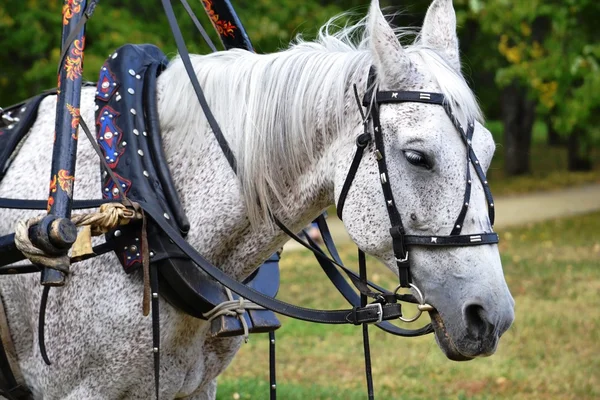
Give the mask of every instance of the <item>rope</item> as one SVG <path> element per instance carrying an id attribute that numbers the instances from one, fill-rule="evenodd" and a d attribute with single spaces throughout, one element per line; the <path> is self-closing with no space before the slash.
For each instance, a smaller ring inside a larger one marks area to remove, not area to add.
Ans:
<path id="1" fill-rule="evenodd" d="M 101 205 L 98 212 L 72 215 L 71 221 L 78 227 L 90 226 L 92 235 L 97 236 L 106 233 L 112 229 L 130 222 L 130 221 L 142 218 L 142 214 L 136 209 L 129 208 L 119 203 L 107 203 Z M 24 220 L 18 221 L 15 228 L 15 245 L 20 252 L 29 260 L 33 263 L 60 270 L 65 273 L 70 272 L 63 267 L 70 265 L 68 254 L 56 255 L 49 254 L 35 246 L 31 241 L 29 237 L 29 228 L 38 223 L 44 218 L 40 216 Z"/>
<path id="2" fill-rule="evenodd" d="M 262 310 L 265 308 L 241 297 L 237 300 L 235 300 L 230 289 L 224 286 L 229 301 L 222 302 L 211 310 L 203 314 L 203 317 L 207 318 L 208 322 L 223 315 L 228 316 L 238 317 L 244 329 L 244 339 L 246 343 L 248 342 L 249 330 L 245 319 L 243 315 L 246 310 Z"/>
<path id="3" fill-rule="evenodd" d="M 107 232 L 119 226 L 127 224 L 132 220 L 137 219 L 141 219 L 141 214 L 139 214 L 133 209 L 128 208 L 120 203 L 107 203 L 101 205 L 98 212 L 93 213 L 79 214 L 72 216 L 71 221 L 78 227 L 90 225 L 92 229 L 91 231 L 93 236 L 98 236 Z"/>

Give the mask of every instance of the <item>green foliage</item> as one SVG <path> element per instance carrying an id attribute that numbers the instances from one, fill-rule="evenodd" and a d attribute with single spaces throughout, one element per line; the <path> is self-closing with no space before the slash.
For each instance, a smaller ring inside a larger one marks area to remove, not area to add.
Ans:
<path id="1" fill-rule="evenodd" d="M 40 1 L 39 0 L 5 2 L 0 4 L 0 58 L 0 104 L 5 106 L 36 94 L 45 89 L 56 86 L 56 70 L 59 58 L 62 22 L 62 2 L 58 0 Z M 176 55 L 176 47 L 160 1 L 142 3 L 131 0 L 102 0 L 87 26 L 84 65 L 84 79 L 95 81 L 99 70 L 106 57 L 117 48 L 126 43 L 151 43 L 157 45 L 168 55 Z M 340 12 L 341 8 L 335 4 L 323 5 L 317 0 L 298 2 L 291 0 L 275 1 L 271 0 L 237 1 L 235 7 L 257 51 L 262 52 L 271 52 L 285 46 L 295 34 L 305 31 L 310 38 L 316 33 L 316 28 L 332 16 Z M 174 1 L 175 11 L 190 53 L 206 53 L 210 50 L 203 42 L 200 35 L 181 6 Z M 190 4 L 214 41 L 218 44 L 218 38 L 199 0 Z M 354 1 L 347 1 L 351 6 Z"/>
<path id="2" fill-rule="evenodd" d="M 600 43 L 595 24 L 600 20 L 600 8 L 594 0 L 549 1 L 545 0 L 520 1 L 494 0 L 488 1 L 470 0 L 468 4 L 467 17 L 476 20 L 485 36 L 497 49 L 488 48 L 484 55 L 497 64 L 496 83 L 500 88 L 516 81 L 528 89 L 529 95 L 537 100 L 539 113 L 549 115 L 556 131 L 566 136 L 579 129 L 585 132 L 584 144 L 588 147 L 600 141 L 599 115 L 600 105 Z"/>

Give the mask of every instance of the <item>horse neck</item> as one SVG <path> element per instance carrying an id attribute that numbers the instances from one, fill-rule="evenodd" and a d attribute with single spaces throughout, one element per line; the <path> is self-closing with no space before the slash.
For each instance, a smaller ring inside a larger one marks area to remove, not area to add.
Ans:
<path id="1" fill-rule="evenodd" d="M 192 227 L 188 240 L 201 254 L 230 274 L 239 278 L 247 276 L 267 258 L 284 245 L 288 237 L 270 221 L 264 220 L 251 226 L 241 191 L 240 179 L 233 172 L 216 140 L 210 136 L 212 132 L 201 132 L 185 124 L 179 125 L 161 120 L 163 131 L 163 143 L 173 177 Z M 298 232 L 327 207 L 334 203 L 334 173 L 341 147 L 349 148 L 355 139 L 356 127 L 360 126 L 359 112 L 354 112 L 355 102 L 349 93 L 350 112 L 343 128 L 333 132 L 311 132 L 319 143 L 315 148 L 314 163 L 306 163 L 301 173 L 282 183 L 287 190 L 282 193 L 281 200 L 273 203 L 272 212 L 294 232 Z M 233 132 L 224 131 L 235 155 L 240 153 L 241 149 L 235 147 L 239 140 L 231 136 Z M 159 111 L 162 102 L 170 100 L 161 96 L 161 85 L 167 84 L 159 81 Z M 195 135 L 191 140 L 188 136 L 183 142 L 189 144 L 182 147 L 182 136 Z M 218 121 L 225 116 L 215 115 Z M 279 149 L 266 149 L 271 153 Z M 196 98 L 190 98 L 189 102 L 195 102 Z M 207 126 L 204 120 L 200 126 Z"/>

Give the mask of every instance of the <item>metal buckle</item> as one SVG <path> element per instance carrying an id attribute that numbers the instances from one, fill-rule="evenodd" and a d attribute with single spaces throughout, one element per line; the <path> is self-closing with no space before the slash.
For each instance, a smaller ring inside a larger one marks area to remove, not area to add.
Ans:
<path id="1" fill-rule="evenodd" d="M 378 320 L 376 321 L 371 322 L 367 322 L 367 324 L 374 324 L 379 323 L 383 321 L 383 311 L 382 304 L 380 303 L 369 303 L 371 304 L 367 304 L 364 308 L 370 308 L 374 307 L 378 309 L 377 313 L 378 317 Z"/>
<path id="2" fill-rule="evenodd" d="M 396 258 L 396 261 L 402 263 L 407 261 L 409 257 L 409 253 L 410 252 L 406 251 L 406 254 L 404 258 L 402 259 Z"/>

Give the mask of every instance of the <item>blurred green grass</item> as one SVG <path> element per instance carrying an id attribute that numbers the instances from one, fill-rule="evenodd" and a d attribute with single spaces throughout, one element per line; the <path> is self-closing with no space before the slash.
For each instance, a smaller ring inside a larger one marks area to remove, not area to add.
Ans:
<path id="1" fill-rule="evenodd" d="M 433 336 L 410 339 L 393 337 L 373 328 L 371 339 L 376 398 L 381 399 L 596 399 L 600 397 L 600 310 L 598 303 L 600 288 L 600 212 L 501 231 L 500 247 L 506 279 L 516 302 L 516 321 L 504 336 L 495 355 L 465 363 L 448 361 L 436 345 Z M 366 399 L 360 327 L 351 326 L 327 326 L 282 318 L 283 327 L 277 333 L 277 366 L 279 399 Z M 284 254 L 282 261 L 282 285 L 279 298 L 305 306 L 333 308 L 346 306 L 331 286 L 310 254 L 300 251 Z M 268 335 L 259 335 L 251 338 L 219 381 L 218 399 L 268 399 Z M 385 286 L 392 287 L 396 281 L 392 274 L 374 261 L 369 261 L 370 278 Z M 347 244 L 338 247 L 348 265 L 356 265 L 355 246 Z"/>

